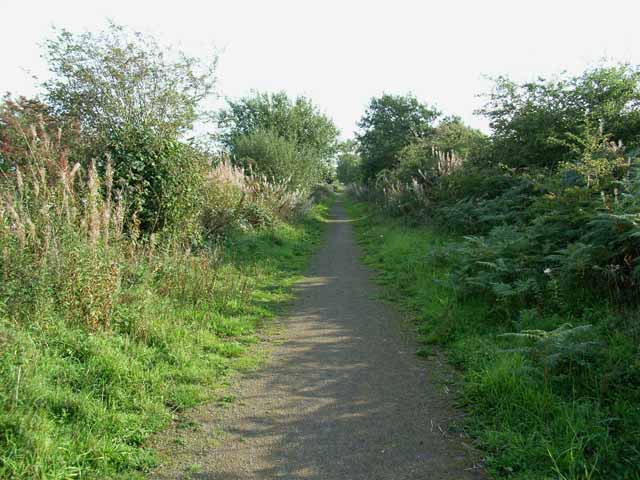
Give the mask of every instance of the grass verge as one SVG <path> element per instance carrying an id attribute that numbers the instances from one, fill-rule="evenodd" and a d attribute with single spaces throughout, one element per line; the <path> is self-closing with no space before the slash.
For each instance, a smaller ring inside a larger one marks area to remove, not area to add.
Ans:
<path id="1" fill-rule="evenodd" d="M 234 372 L 253 366 L 258 360 L 248 347 L 258 341 L 256 333 L 261 324 L 278 313 L 281 305 L 290 298 L 290 288 L 307 264 L 310 255 L 320 240 L 329 201 L 314 207 L 301 222 L 233 235 L 219 251 L 175 259 L 170 252 L 154 254 L 154 260 L 141 262 L 129 272 L 130 287 L 123 286 L 110 328 L 91 330 L 60 317 L 45 305 L 36 309 L 43 315 L 28 324 L 10 320 L 4 305 L 0 306 L 0 478 L 33 479 L 101 478 L 139 478 L 156 463 L 154 452 L 143 445 L 150 435 L 166 426 L 176 412 L 213 398 L 212 391 Z"/>
<path id="2" fill-rule="evenodd" d="M 420 354 L 429 355 L 429 344 L 445 345 L 451 362 L 462 371 L 463 383 L 460 402 L 469 413 L 466 428 L 484 452 L 487 471 L 495 477 L 523 480 L 559 479 L 564 480 L 593 479 L 640 479 L 640 363 L 637 344 L 633 337 L 617 334 L 613 325 L 621 316 L 596 302 L 579 313 L 522 311 L 515 315 L 481 296 L 463 296 L 451 276 L 454 263 L 450 246 L 462 240 L 427 226 L 410 226 L 377 210 L 372 206 L 347 200 L 346 205 L 351 217 L 355 219 L 357 237 L 364 249 L 366 263 L 382 272 L 379 277 L 389 298 L 410 310 L 416 318 L 418 336 L 425 345 Z M 570 343 L 560 334 L 565 323 L 593 326 L 588 343 L 599 346 L 588 356 L 579 350 L 584 343 Z M 539 338 L 518 338 L 517 332 L 539 329 Z"/>

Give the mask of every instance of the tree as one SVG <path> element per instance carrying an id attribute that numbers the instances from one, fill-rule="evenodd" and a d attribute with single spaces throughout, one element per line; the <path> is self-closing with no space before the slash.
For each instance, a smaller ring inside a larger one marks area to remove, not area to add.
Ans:
<path id="1" fill-rule="evenodd" d="M 270 130 L 258 130 L 237 138 L 234 150 L 238 163 L 254 172 L 266 175 L 270 180 L 283 181 L 296 188 L 307 189 L 319 182 L 325 172 L 321 168 L 322 162 L 317 157 L 315 152 L 306 152 L 300 151 L 295 143 Z"/>
<path id="2" fill-rule="evenodd" d="M 572 161 L 584 155 L 582 144 L 587 144 L 594 130 L 601 129 L 601 134 L 615 141 L 620 140 L 631 147 L 640 144 L 640 71 L 627 65 L 620 65 L 612 67 L 601 67 L 589 70 L 577 77 L 564 76 L 552 81 L 541 78 L 536 81 L 518 84 L 505 77 L 498 77 L 485 105 L 479 112 L 488 116 L 493 133 L 493 161 L 516 167 L 534 166 L 553 167 L 562 162 Z"/>
<path id="3" fill-rule="evenodd" d="M 361 159 L 357 152 L 357 144 L 353 141 L 346 141 L 341 144 L 339 148 L 340 152 L 338 155 L 336 173 L 338 180 L 345 185 L 359 182 L 362 180 Z"/>
<path id="4" fill-rule="evenodd" d="M 228 150 L 235 162 L 245 165 L 249 162 L 256 171 L 270 175 L 277 180 L 293 177 L 292 186 L 307 188 L 313 183 L 321 180 L 336 152 L 339 131 L 331 120 L 326 116 L 306 97 L 299 97 L 294 100 L 290 99 L 284 91 L 272 94 L 258 93 L 236 101 L 228 100 L 228 108 L 218 114 L 219 138 L 222 145 Z M 283 155 L 279 158 L 272 153 L 282 151 Z M 295 159 L 292 155 L 291 149 L 295 150 Z"/>
<path id="5" fill-rule="evenodd" d="M 114 167 L 115 181 L 121 191 L 129 195 L 127 202 L 135 210 L 144 230 L 151 231 L 162 228 L 170 218 L 183 218 L 191 203 L 195 202 L 193 185 L 186 181 L 201 172 L 201 158 L 180 140 L 202 113 L 200 109 L 201 102 L 212 93 L 215 83 L 215 59 L 208 65 L 181 52 L 162 49 L 152 37 L 133 32 L 112 23 L 104 31 L 97 33 L 88 32 L 77 34 L 64 30 L 58 31 L 56 36 L 46 42 L 46 55 L 52 75 L 51 79 L 43 84 L 53 114 L 60 118 L 77 120 L 83 139 L 82 150 L 78 156 L 87 161 L 93 157 L 102 160 L 109 154 Z"/>
<path id="6" fill-rule="evenodd" d="M 405 96 L 385 94 L 378 98 L 372 98 L 369 106 L 358 124 L 360 131 L 357 135 L 362 162 L 364 178 L 373 178 L 380 170 L 392 168 L 397 164 L 400 151 L 414 141 L 433 135 L 435 131 L 433 123 L 440 115 L 439 111 L 420 102 L 412 95 Z"/>
<path id="7" fill-rule="evenodd" d="M 138 126 L 143 129 L 151 129 L 162 135 L 176 138 L 190 129 L 201 113 L 199 107 L 202 101 L 212 94 L 215 83 L 215 74 L 216 59 L 206 64 L 181 52 L 161 48 L 153 37 L 129 30 L 111 22 L 104 31 L 98 33 L 88 32 L 76 34 L 63 29 L 58 31 L 56 36 L 45 43 L 46 55 L 53 78 L 43 84 L 48 102 L 57 114 L 78 119 L 85 135 L 89 134 L 104 138 L 109 132 Z"/>
<path id="8" fill-rule="evenodd" d="M 438 125 L 430 141 L 431 145 L 441 152 L 446 153 L 452 152 L 463 158 L 478 155 L 488 146 L 489 138 L 479 130 L 470 127 L 464 124 L 461 118 L 457 116 L 451 116 L 443 119 Z"/>

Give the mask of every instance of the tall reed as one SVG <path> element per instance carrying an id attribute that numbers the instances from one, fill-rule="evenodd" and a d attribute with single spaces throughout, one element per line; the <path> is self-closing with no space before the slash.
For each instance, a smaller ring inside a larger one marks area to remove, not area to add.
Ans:
<path id="1" fill-rule="evenodd" d="M 0 271 L 4 281 L 0 291 L 11 311 L 18 317 L 27 318 L 40 311 L 47 304 L 53 303 L 58 311 L 65 316 L 79 320 L 93 328 L 108 325 L 111 311 L 121 278 L 121 265 L 125 205 L 121 199 L 114 201 L 113 174 L 110 162 L 106 161 L 103 175 L 99 174 L 95 160 L 84 169 L 79 163 L 69 164 L 67 150 L 60 143 L 61 134 L 52 140 L 47 134 L 44 125 L 40 124 L 23 133 L 28 145 L 29 161 L 26 167 L 16 167 L 3 176 L 0 185 L 0 249 L 3 253 Z"/>

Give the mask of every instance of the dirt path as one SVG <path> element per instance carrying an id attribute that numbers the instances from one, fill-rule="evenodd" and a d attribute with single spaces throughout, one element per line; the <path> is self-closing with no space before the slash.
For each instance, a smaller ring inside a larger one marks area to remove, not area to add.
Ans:
<path id="1" fill-rule="evenodd" d="M 270 362 L 259 371 L 241 378 L 234 392 L 237 399 L 227 409 L 213 405 L 196 412 L 193 417 L 200 426 L 200 434 L 190 437 L 175 458 L 175 466 L 164 466 L 152 477 L 160 479 L 186 478 L 228 480 L 271 479 L 358 480 L 446 479 L 455 480 L 485 478 L 473 468 L 469 453 L 456 434 L 448 431 L 447 426 L 457 413 L 450 406 L 452 399 L 441 382 L 444 369 L 436 360 L 424 361 L 414 354 L 417 347 L 410 339 L 412 331 L 392 308 L 373 297 L 377 289 L 371 281 L 372 274 L 358 259 L 360 252 L 343 208 L 339 204 L 334 207 L 324 246 L 315 257 L 307 277 L 298 285 L 297 300 L 286 318 L 283 341 L 274 347 Z"/>

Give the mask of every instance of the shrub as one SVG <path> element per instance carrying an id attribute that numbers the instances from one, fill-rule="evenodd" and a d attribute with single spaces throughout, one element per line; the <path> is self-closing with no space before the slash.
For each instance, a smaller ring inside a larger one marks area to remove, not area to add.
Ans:
<path id="1" fill-rule="evenodd" d="M 245 168 L 265 177 L 271 181 L 288 185 L 290 189 L 301 189 L 307 191 L 315 184 L 323 180 L 324 172 L 321 161 L 313 151 L 302 151 L 292 142 L 272 131 L 256 131 L 237 138 L 234 148 L 236 162 Z"/>
<path id="2" fill-rule="evenodd" d="M 228 108 L 219 113 L 218 122 L 221 132 L 219 136 L 221 142 L 234 161 L 245 167 L 249 167 L 277 182 L 290 181 L 292 188 L 307 189 L 317 182 L 326 179 L 330 169 L 330 162 L 337 150 L 338 130 L 330 119 L 320 111 L 309 99 L 301 96 L 292 101 L 284 92 L 270 94 L 256 94 L 236 101 L 228 100 Z"/>
<path id="3" fill-rule="evenodd" d="M 203 183 L 196 178 L 202 174 L 202 163 L 194 151 L 179 141 L 200 116 L 200 103 L 211 94 L 215 83 L 215 59 L 209 66 L 182 53 L 162 49 L 153 38 L 110 23 L 106 30 L 96 33 L 88 32 L 77 34 L 62 30 L 45 44 L 52 77 L 44 86 L 51 111 L 56 117 L 78 121 L 84 141 L 75 146 L 75 157 L 86 167 L 86 159 L 112 157 L 116 184 L 128 197 L 130 209 L 135 210 L 142 230 L 148 233 L 160 230 L 164 225 L 178 219 L 195 218 L 190 206 L 198 202 L 193 187 Z M 174 225 L 176 231 L 183 227 Z"/>
<path id="4" fill-rule="evenodd" d="M 113 165 L 114 182 L 122 193 L 129 201 L 130 214 L 135 213 L 139 226 L 143 232 L 152 233 L 166 228 L 194 235 L 193 224 L 198 213 L 202 184 L 207 165 L 205 157 L 190 146 L 175 140 L 158 136 L 149 129 L 134 128 L 126 130 L 115 131 L 110 134 L 107 150 Z"/>
<path id="5" fill-rule="evenodd" d="M 362 160 L 363 175 L 365 179 L 373 179 L 381 170 L 394 168 L 397 164 L 399 155 L 402 149 L 417 140 L 432 136 L 436 132 L 433 123 L 441 113 L 436 110 L 420 102 L 412 95 L 400 96 L 385 94 L 378 98 L 373 98 L 358 124 L 360 131 L 357 136 L 359 150 Z"/>
<path id="6" fill-rule="evenodd" d="M 104 31 L 75 34 L 63 29 L 45 43 L 46 57 L 53 77 L 43 84 L 48 102 L 56 114 L 79 120 L 85 137 L 83 141 L 99 142 L 91 147 L 104 145 L 110 133 L 135 126 L 154 131 L 157 135 L 174 139 L 191 128 L 200 115 L 200 102 L 212 93 L 215 83 L 215 61 L 206 64 L 181 52 L 161 48 L 153 37 L 129 30 L 111 22 Z"/>
<path id="7" fill-rule="evenodd" d="M 343 154 L 339 156 L 336 172 L 337 178 L 341 183 L 348 185 L 354 183 L 358 183 L 362 180 L 361 161 L 358 155 L 354 154 Z"/>
<path id="8" fill-rule="evenodd" d="M 179 180 L 204 194 L 217 193 L 211 204 L 198 202 L 190 208 L 217 221 L 227 195 L 242 203 L 231 219 L 247 232 L 223 242 L 210 241 L 192 244 L 190 234 L 164 230 L 142 237 L 135 209 L 129 208 L 115 181 L 115 168 L 109 160 L 88 163 L 88 167 L 69 163 L 63 146 L 48 137 L 46 130 L 38 128 L 36 138 L 26 137 L 31 157 L 9 173 L 0 176 L 0 407 L 0 478 L 128 478 L 149 470 L 154 456 L 144 445 L 150 435 L 167 424 L 178 411 L 210 398 L 211 386 L 252 358 L 241 354 L 254 339 L 255 326 L 274 311 L 263 302 L 255 304 L 255 288 L 292 281 L 291 272 L 301 267 L 320 228 L 320 222 L 280 225 L 281 220 L 294 218 L 310 204 L 305 196 L 223 162 L 205 179 Z M 281 301 L 283 292 L 261 291 L 260 300 Z"/>
<path id="9" fill-rule="evenodd" d="M 516 167 L 553 167 L 564 161 L 570 161 L 582 154 L 584 142 L 591 136 L 594 129 L 600 128 L 603 134 L 610 135 L 611 139 L 635 147 L 640 140 L 640 113 L 637 108 L 640 98 L 640 73 L 637 68 L 629 65 L 619 65 L 610 67 L 603 66 L 588 70 L 581 75 L 572 77 L 564 76 L 552 81 L 541 79 L 537 81 L 518 84 L 504 77 L 497 78 L 495 88 L 488 96 L 487 104 L 479 111 L 489 118 L 494 133 L 493 138 L 492 161 Z"/>

